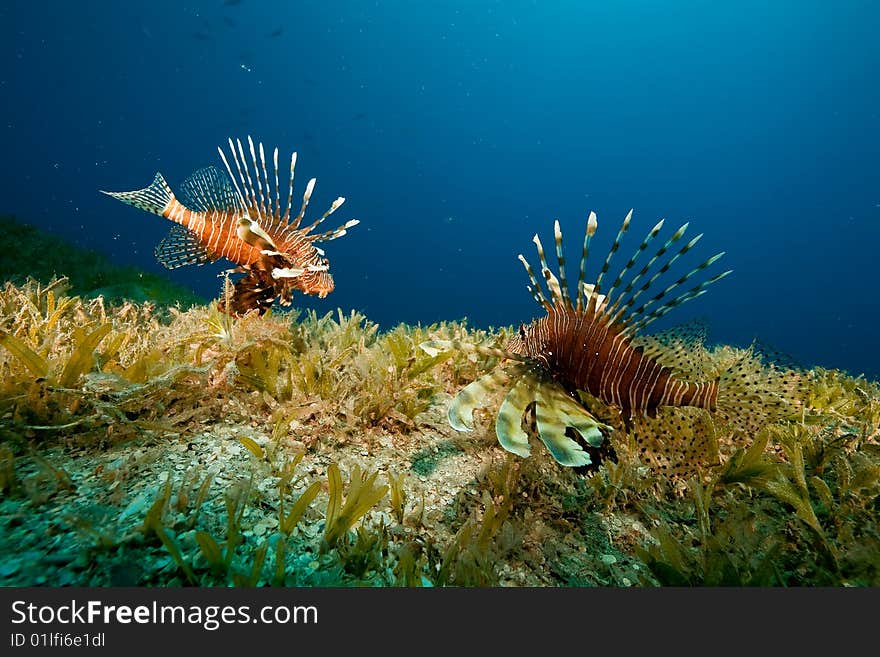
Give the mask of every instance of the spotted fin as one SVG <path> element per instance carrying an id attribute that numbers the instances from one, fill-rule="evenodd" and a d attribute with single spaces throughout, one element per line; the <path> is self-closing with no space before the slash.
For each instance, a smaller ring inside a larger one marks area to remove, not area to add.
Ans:
<path id="1" fill-rule="evenodd" d="M 757 340 L 752 347 L 754 352 L 762 358 L 762 362 L 766 365 L 772 365 L 781 370 L 801 370 L 805 369 L 802 363 L 791 355 L 774 347 L 767 343 Z"/>
<path id="2" fill-rule="evenodd" d="M 703 319 L 696 319 L 651 335 L 638 335 L 633 338 L 632 345 L 641 349 L 645 356 L 652 358 L 662 365 L 671 369 L 675 376 L 686 379 L 697 380 L 718 376 L 717 368 L 704 345 L 708 335 L 708 323 Z"/>
<path id="3" fill-rule="evenodd" d="M 191 264 L 202 265 L 219 259 L 209 251 L 195 233 L 181 225 L 174 224 L 168 234 L 156 247 L 154 253 L 158 261 L 169 270 Z"/>
<path id="4" fill-rule="evenodd" d="M 709 414 L 702 409 L 687 407 L 660 407 L 655 418 L 640 416 L 633 419 L 632 433 L 636 443 L 636 448 L 642 461 L 657 473 L 672 477 L 689 477 L 704 469 L 720 462 L 720 455 L 715 426 Z"/>
<path id="5" fill-rule="evenodd" d="M 716 418 L 723 421 L 729 429 L 751 435 L 769 422 L 785 417 L 797 417 L 803 405 L 804 389 L 807 380 L 799 370 L 781 369 L 773 364 L 765 366 L 760 356 L 750 349 L 727 366 L 719 379 Z"/>

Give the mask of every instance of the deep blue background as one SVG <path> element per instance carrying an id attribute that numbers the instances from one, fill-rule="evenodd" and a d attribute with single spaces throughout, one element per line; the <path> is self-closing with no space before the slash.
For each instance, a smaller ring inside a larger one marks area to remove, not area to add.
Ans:
<path id="1" fill-rule="evenodd" d="M 151 251 L 168 230 L 167 222 L 97 194 L 97 189 L 125 190 L 143 187 L 160 169 L 174 187 L 197 167 L 220 163 L 215 148 L 230 136 L 252 136 L 287 153 L 298 150 L 298 194 L 309 177 L 318 177 L 311 217 L 341 194 L 349 200 L 332 219 L 360 218 L 363 224 L 327 247 L 338 289 L 324 301 L 309 299 L 303 305 L 323 309 L 356 307 L 383 325 L 462 318 L 481 326 L 517 323 L 536 315 L 516 253 L 534 254 L 530 240 L 535 230 L 551 245 L 553 218 L 560 218 L 576 266 L 584 219 L 594 209 L 601 221 L 595 254 L 599 261 L 628 208 L 635 208 L 633 227 L 619 265 L 658 218 L 669 217 L 670 230 L 686 220 L 705 237 L 688 265 L 721 249 L 728 252 L 718 265 L 736 270 L 706 295 L 668 315 L 667 325 L 701 314 L 710 318 L 714 339 L 743 344 L 757 336 L 809 363 L 880 376 L 877 245 L 880 234 L 879 4 L 871 2 L 648 2 L 440 2 L 176 2 L 6 2 L 0 5 L 2 177 L 1 210 L 110 255 L 116 261 L 162 271 Z M 219 264 L 169 274 L 208 297 L 217 292 Z"/>

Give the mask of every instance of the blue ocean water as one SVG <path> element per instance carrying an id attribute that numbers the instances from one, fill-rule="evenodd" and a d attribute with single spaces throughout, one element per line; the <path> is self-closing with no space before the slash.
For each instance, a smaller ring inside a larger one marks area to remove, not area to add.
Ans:
<path id="1" fill-rule="evenodd" d="M 587 213 L 596 210 L 599 220 L 592 272 L 596 272 L 627 210 L 635 208 L 632 228 L 618 258 L 620 266 L 657 219 L 667 217 L 669 231 L 690 220 L 689 234 L 706 233 L 679 273 L 719 250 L 727 253 L 715 267 L 735 270 L 700 298 L 670 313 L 657 327 L 704 315 L 711 323 L 713 340 L 745 345 L 757 337 L 803 362 L 880 377 L 877 247 L 880 236 L 880 38 L 880 4 L 866 1 L 602 1 L 272 2 L 252 0 L 35 2 L 7 0 L 0 5 L 3 211 L 127 263 L 164 273 L 151 252 L 170 224 L 98 193 L 97 189 L 126 190 L 147 186 L 158 169 L 174 187 L 194 170 L 219 161 L 216 146 L 248 134 L 285 154 L 298 151 L 297 193 L 310 176 L 319 179 L 310 207 L 313 218 L 341 194 L 349 199 L 333 218 L 362 220 L 346 237 L 326 245 L 338 289 L 325 300 L 299 298 L 301 307 L 359 309 L 383 326 L 467 317 L 476 327 L 515 324 L 538 315 L 516 254 L 534 259 L 533 233 L 552 246 L 552 222 L 561 220 L 571 265 L 576 266 Z M 175 270 L 167 275 L 208 297 L 219 291 L 219 264 Z"/>

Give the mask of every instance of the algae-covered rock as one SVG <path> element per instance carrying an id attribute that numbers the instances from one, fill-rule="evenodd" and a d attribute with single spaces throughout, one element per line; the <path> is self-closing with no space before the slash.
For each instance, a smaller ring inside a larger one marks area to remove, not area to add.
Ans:
<path id="1" fill-rule="evenodd" d="M 108 301 L 128 300 L 140 303 L 147 301 L 165 306 L 179 304 L 182 308 L 207 302 L 190 290 L 154 273 L 146 272 L 132 266 L 122 266 L 113 263 L 100 253 L 76 246 L 58 237 L 8 216 L 0 216 L 0 228 L 7 244 L 14 244 L 15 248 L 6 250 L 0 262 L 0 280 L 23 284 L 29 277 L 45 283 L 62 276 L 68 278 L 71 294 L 92 297 L 103 295 Z"/>

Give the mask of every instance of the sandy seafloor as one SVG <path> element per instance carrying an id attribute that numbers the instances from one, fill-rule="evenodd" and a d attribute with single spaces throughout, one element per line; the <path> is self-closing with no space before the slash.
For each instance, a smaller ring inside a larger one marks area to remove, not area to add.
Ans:
<path id="1" fill-rule="evenodd" d="M 593 468 L 562 468 L 535 439 L 528 459 L 506 453 L 495 438 L 494 421 L 500 398 L 476 413 L 476 430 L 465 434 L 451 428 L 445 414 L 455 393 L 497 364 L 491 358 L 462 353 L 434 362 L 417 346 L 426 339 L 454 337 L 483 344 L 502 344 L 509 329 L 482 331 L 454 322 L 381 331 L 365 317 L 341 311 L 224 320 L 209 303 L 184 310 L 136 297 L 174 297 L 178 291 L 115 272 L 57 282 L 55 268 L 40 281 L 8 275 L 0 303 L 0 367 L 3 375 L 0 418 L 0 586 L 164 586 L 205 585 L 348 586 L 650 586 L 680 584 L 873 586 L 880 584 L 880 385 L 821 367 L 798 373 L 805 383 L 796 411 L 746 435 L 716 437 L 723 446 L 716 462 L 701 464 L 689 475 L 666 476 L 630 450 L 625 432 L 607 438 L 617 453 Z M 88 295 L 89 284 L 113 279 L 113 294 Z M 80 262 L 57 247 L 57 266 Z M 90 271 L 110 267 L 90 260 Z"/>

